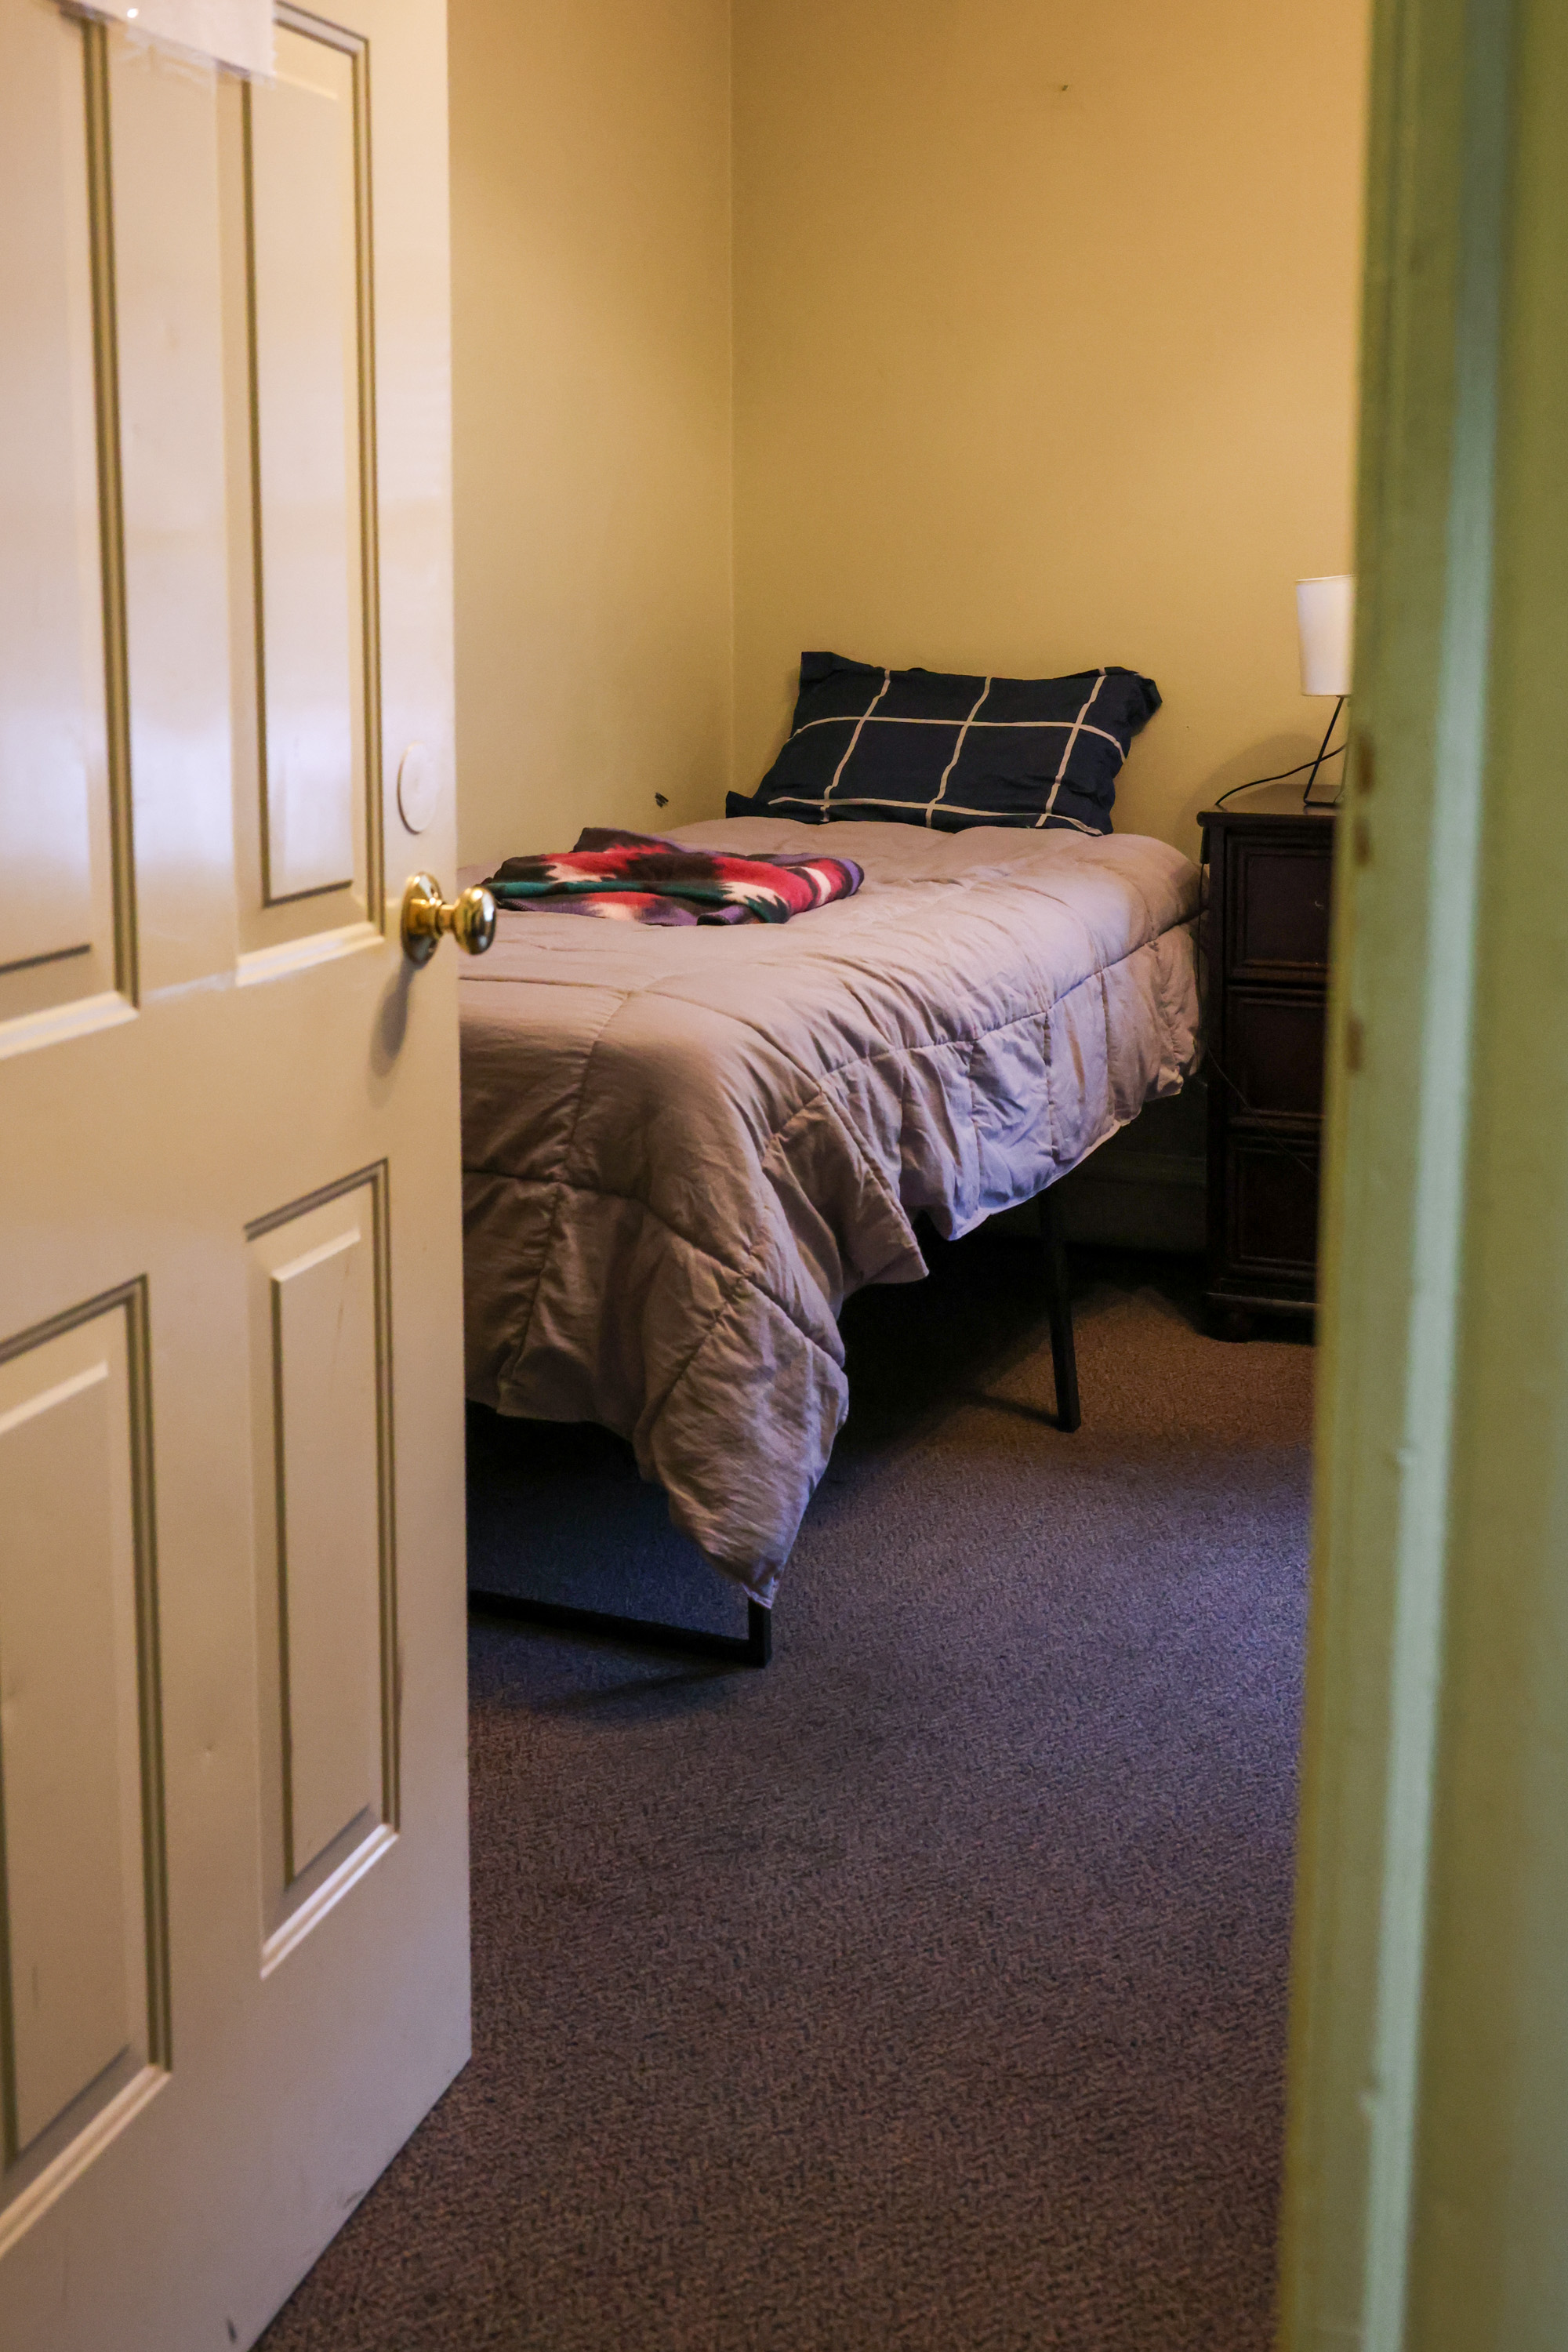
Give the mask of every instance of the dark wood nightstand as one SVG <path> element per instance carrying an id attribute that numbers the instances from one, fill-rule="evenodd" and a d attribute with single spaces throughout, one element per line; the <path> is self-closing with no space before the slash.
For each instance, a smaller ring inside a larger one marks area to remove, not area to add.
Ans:
<path id="1" fill-rule="evenodd" d="M 1318 1203 L 1334 823 L 1332 807 L 1302 811 L 1299 784 L 1258 789 L 1202 815 L 1207 888 L 1203 928 L 1209 1116 L 1207 1299 L 1216 1329 L 1245 1339 L 1258 1310 L 1310 1318 L 1316 1304 Z"/>

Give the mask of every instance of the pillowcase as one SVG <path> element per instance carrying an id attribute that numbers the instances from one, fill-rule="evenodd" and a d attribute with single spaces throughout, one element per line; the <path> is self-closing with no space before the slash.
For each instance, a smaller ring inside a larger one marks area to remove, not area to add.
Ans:
<path id="1" fill-rule="evenodd" d="M 802 655 L 799 692 L 791 735 L 753 796 L 728 795 L 727 816 L 771 814 L 808 822 L 889 819 L 954 831 L 976 824 L 1070 828 L 1095 835 L 1110 832 L 1116 780 L 1133 736 L 1161 705 L 1153 680 L 1115 666 L 1058 678 L 1026 680 L 880 668 L 820 651 Z"/>

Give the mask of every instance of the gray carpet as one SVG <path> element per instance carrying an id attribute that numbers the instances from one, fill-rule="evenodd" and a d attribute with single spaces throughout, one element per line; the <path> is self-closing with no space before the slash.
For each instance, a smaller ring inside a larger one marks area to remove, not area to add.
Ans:
<path id="1" fill-rule="evenodd" d="M 1069 1439 L 1049 1426 L 1050 1362 L 1028 1244 L 986 1231 L 937 1252 L 931 1283 L 861 1296 L 846 1313 L 854 1409 L 780 1593 L 773 1667 L 755 1675 L 489 1624 L 472 1633 L 475 2059 L 265 2336 L 266 2352 L 456 2352 L 472 2347 L 709 2352 L 1262 2351 L 1271 2334 L 1312 1354 L 1289 1339 L 1227 1346 L 1201 1336 L 1180 1262 L 1078 1259 L 1083 1430 Z M 484 1422 L 475 1432 L 474 1544 L 503 1573 L 509 1511 L 526 1499 L 542 1591 L 624 1606 L 581 1565 L 607 1538 L 636 1561 L 641 1612 L 700 1611 L 713 1594 L 614 1444 L 592 1433 L 521 1433 Z"/>

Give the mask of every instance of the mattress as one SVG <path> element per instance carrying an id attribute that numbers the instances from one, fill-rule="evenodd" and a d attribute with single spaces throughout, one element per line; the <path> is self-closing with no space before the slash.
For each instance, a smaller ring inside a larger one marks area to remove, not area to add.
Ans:
<path id="1" fill-rule="evenodd" d="M 500 913 L 495 946 L 461 978 L 467 1379 L 470 1396 L 507 1414 L 602 1423 L 630 1441 L 643 1475 L 664 1487 L 674 1523 L 752 1597 L 768 1605 L 848 1404 L 837 1310 L 861 1285 L 918 1280 L 926 1271 L 912 1220 L 922 1211 L 952 1236 L 1055 1182 L 1154 1097 L 1176 1092 L 1196 1060 L 1195 866 L 1154 838 L 979 828 L 944 836 L 906 824 L 843 823 L 832 827 L 832 847 L 865 868 L 859 894 L 781 925 L 647 929 L 543 908 Z M 678 838 L 748 854 L 824 845 L 820 827 L 749 817 L 680 827 Z"/>

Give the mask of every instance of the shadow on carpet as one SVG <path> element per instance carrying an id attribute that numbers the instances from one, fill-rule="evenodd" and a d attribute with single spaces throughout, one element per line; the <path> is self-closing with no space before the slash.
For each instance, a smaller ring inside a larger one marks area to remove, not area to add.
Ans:
<path id="1" fill-rule="evenodd" d="M 265 2352 L 454 2352 L 504 2346 L 553 2352 L 1262 2352 L 1270 2340 L 1308 1500 L 1311 1349 L 1288 1338 L 1229 1346 L 1201 1335 L 1193 1271 L 1177 1262 L 1077 1256 L 1082 1431 L 1058 1433 L 1037 1259 L 1026 1242 L 985 1232 L 932 1251 L 929 1283 L 861 1294 L 845 1312 L 853 1408 L 780 1591 L 774 1665 L 760 1675 L 490 1623 L 471 1633 L 475 2056 L 263 2338 Z M 484 1418 L 471 1450 L 475 1570 L 583 1604 L 732 1627 L 742 1607 L 668 1528 L 661 1499 L 602 1433 L 506 1428 Z"/>

